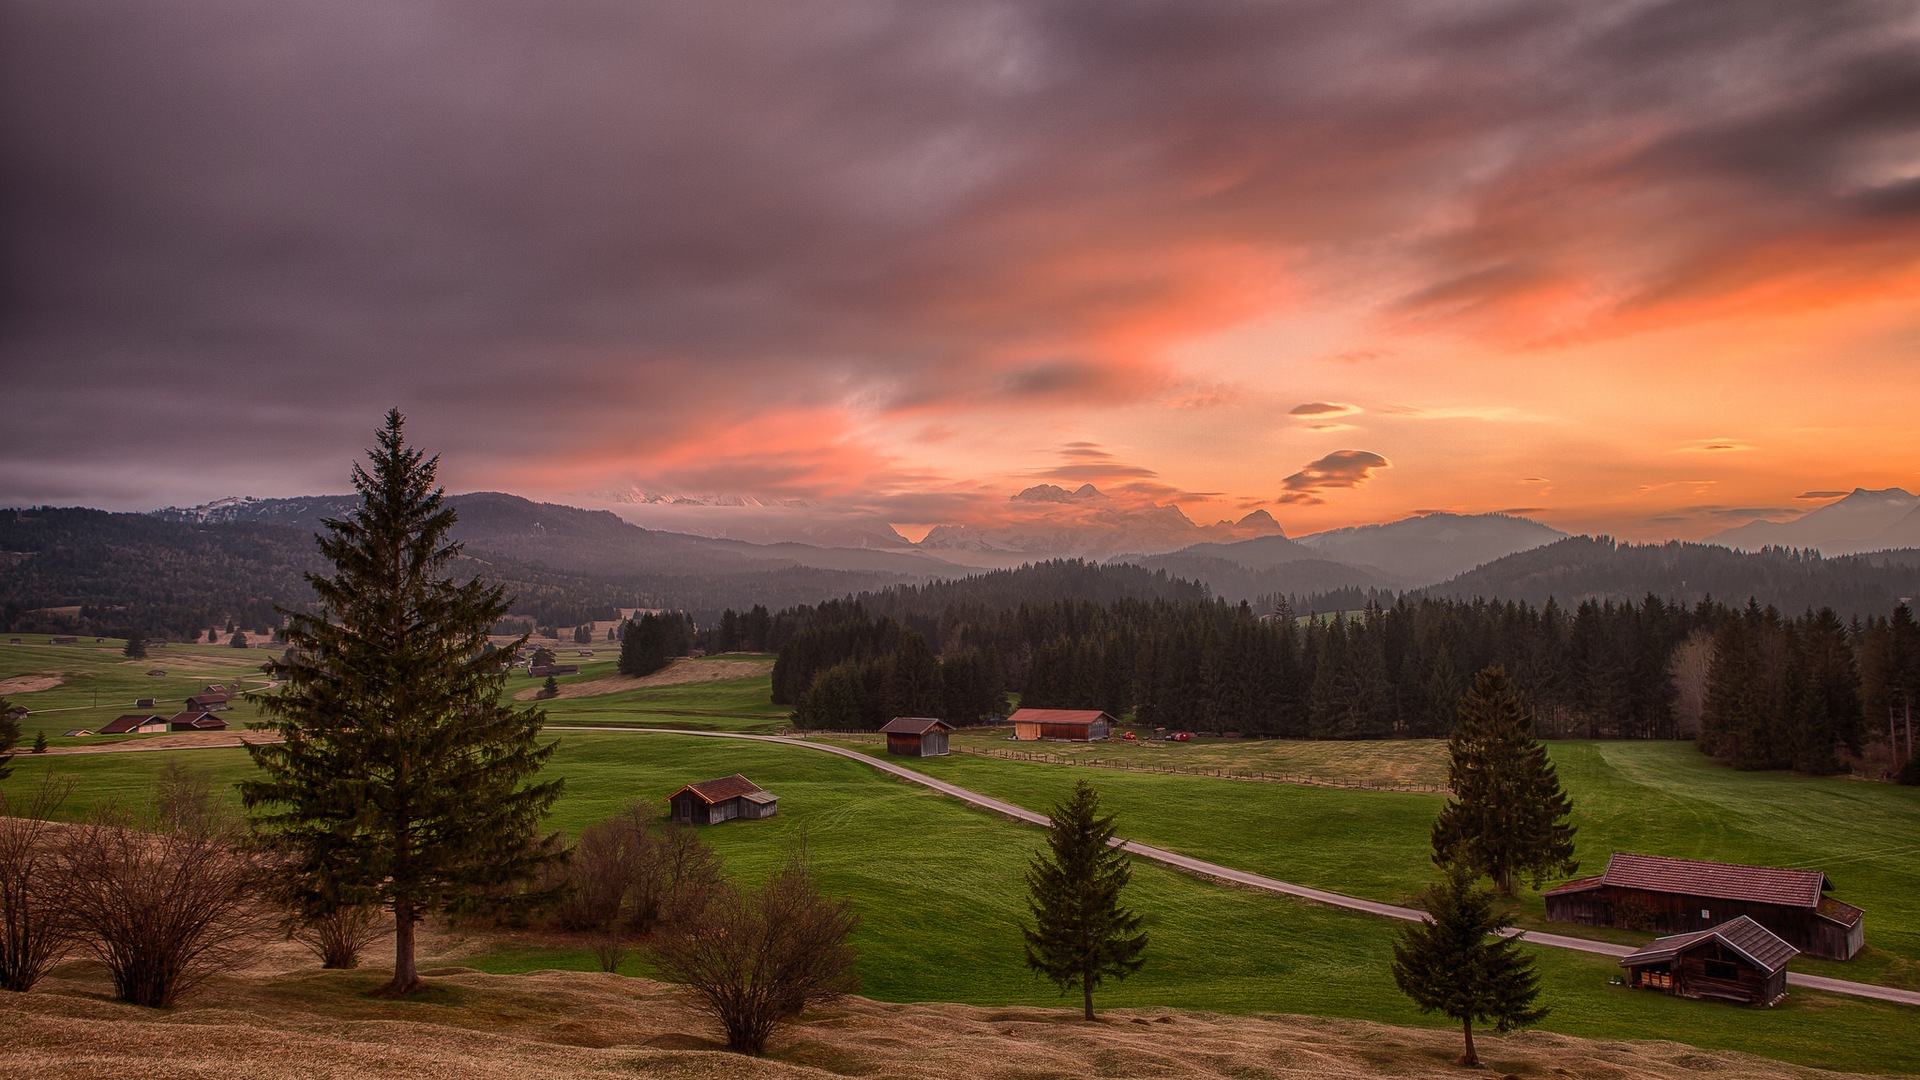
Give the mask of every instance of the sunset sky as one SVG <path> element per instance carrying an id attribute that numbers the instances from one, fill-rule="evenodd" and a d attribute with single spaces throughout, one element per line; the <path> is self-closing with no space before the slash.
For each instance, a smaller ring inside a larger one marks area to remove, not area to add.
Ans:
<path id="1" fill-rule="evenodd" d="M 1131 2 L 647 3 L 628 0 L 264 3 L 257 0 L 0 0 L 0 373 L 4 380 L 0 502 L 147 509 L 213 498 L 338 492 L 388 406 L 401 407 L 452 491 L 494 489 L 587 506 L 627 491 L 741 495 L 879 515 L 913 537 L 934 523 L 993 521 L 1025 486 L 1048 482 L 1179 507 L 1202 524 L 1264 507 L 1293 535 L 1433 510 L 1517 512 L 1569 531 L 1695 539 L 1751 518 L 1802 513 L 1856 487 L 1920 489 L 1920 8 L 1908 0 Z"/>

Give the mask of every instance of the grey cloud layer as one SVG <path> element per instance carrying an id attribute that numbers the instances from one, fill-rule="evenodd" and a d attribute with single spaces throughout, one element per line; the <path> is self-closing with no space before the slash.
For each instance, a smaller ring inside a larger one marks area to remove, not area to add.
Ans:
<path id="1" fill-rule="evenodd" d="M 1142 400 L 1174 385 L 1151 349 L 1117 347 L 1114 328 L 1153 308 L 1192 309 L 1196 329 L 1246 316 L 1181 258 L 1193 245 L 1229 244 L 1339 280 L 1362 275 L 1392 284 L 1403 319 L 1478 319 L 1557 277 L 1603 278 L 1621 312 L 1656 306 L 1737 281 L 1750 254 L 1784 238 L 1911 260 L 1920 189 L 1896 156 L 1920 123 L 1915 17 L 1909 3 L 1278 3 L 644 3 L 599 1 L 264 4 L 232 0 L 0 0 L 0 224 L 5 233 L 0 349 L 15 433 L 0 450 L 0 500 L 151 505 L 185 495 L 308 490 L 340 470 L 390 403 L 409 410 L 421 438 L 480 469 L 575 443 L 641 451 L 768 410 L 858 401 L 893 412 Z M 154 433 L 194 419 L 218 423 L 183 439 Z"/>

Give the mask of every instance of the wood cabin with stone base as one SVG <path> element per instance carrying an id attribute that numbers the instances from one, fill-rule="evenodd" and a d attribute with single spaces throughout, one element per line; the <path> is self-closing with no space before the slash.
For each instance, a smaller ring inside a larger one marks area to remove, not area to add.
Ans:
<path id="1" fill-rule="evenodd" d="M 1615 852 L 1602 875 L 1571 880 L 1544 893 L 1546 919 L 1552 921 L 1680 934 L 1710 929 L 1745 915 L 1801 952 L 1829 959 L 1848 960 L 1864 946 L 1863 910 L 1824 895 L 1833 886 L 1823 871 L 1759 867 Z"/>
<path id="2" fill-rule="evenodd" d="M 1745 1004 L 1774 1005 L 1786 996 L 1787 961 L 1801 952 L 1747 916 L 1740 916 L 1709 929 L 1659 938 L 1619 961 L 1634 989 L 1656 989 L 1676 996 L 1719 999 Z"/>
<path id="3" fill-rule="evenodd" d="M 735 819 L 755 820 L 774 817 L 777 812 L 778 797 L 756 785 L 738 773 L 728 777 L 685 786 L 668 797 L 673 824 L 708 825 Z"/>
<path id="4" fill-rule="evenodd" d="M 953 730 L 952 726 L 941 720 L 932 718 L 896 717 L 878 730 L 887 736 L 887 747 L 889 754 L 918 757 L 944 756 L 949 753 L 948 735 Z"/>
<path id="5" fill-rule="evenodd" d="M 1106 739 L 1116 721 L 1110 715 L 1098 710 L 1070 710 L 1021 708 L 1008 718 L 1014 729 L 1014 739 L 1022 741 L 1056 740 L 1063 741 L 1090 741 Z"/>

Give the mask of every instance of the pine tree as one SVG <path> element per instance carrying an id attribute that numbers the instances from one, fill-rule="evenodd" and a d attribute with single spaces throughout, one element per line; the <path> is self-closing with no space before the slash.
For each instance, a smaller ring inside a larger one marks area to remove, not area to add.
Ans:
<path id="1" fill-rule="evenodd" d="M 1142 918 L 1120 905 L 1120 893 L 1130 879 L 1130 861 L 1121 849 L 1108 845 L 1114 834 L 1114 816 L 1099 817 L 1097 792 L 1082 779 L 1067 800 L 1052 807 L 1047 841 L 1051 853 L 1035 853 L 1028 868 L 1029 906 L 1037 925 L 1023 928 L 1027 966 L 1058 985 L 1062 994 L 1077 986 L 1083 991 L 1084 1019 L 1094 1020 L 1093 992 L 1104 978 L 1124 979 L 1141 966 L 1148 935 L 1136 932 Z"/>
<path id="2" fill-rule="evenodd" d="M 125 639 L 122 656 L 133 659 L 139 659 L 146 658 L 149 654 L 142 638 L 136 636 Z"/>
<path id="3" fill-rule="evenodd" d="M 1424 1013 L 1436 1011 L 1461 1022 L 1465 1048 L 1459 1064 L 1475 1067 L 1479 1065 L 1473 1042 L 1473 1022 L 1492 1022 L 1502 1032 L 1539 1021 L 1549 1010 L 1533 1005 L 1538 993 L 1538 977 L 1529 958 L 1518 950 L 1515 938 L 1496 936 L 1505 925 L 1496 912 L 1490 891 L 1474 887 L 1472 871 L 1457 864 L 1424 894 L 1428 919 L 1408 926 L 1395 948 L 1391 971 L 1396 984 Z"/>
<path id="4" fill-rule="evenodd" d="M 1575 869 L 1571 804 L 1544 749 L 1533 737 L 1533 717 L 1498 666 L 1479 671 L 1471 690 L 1462 698 L 1458 718 L 1449 740 L 1451 797 L 1432 829 L 1433 860 L 1442 866 L 1456 864 L 1491 877 L 1502 896 L 1513 896 L 1515 879 L 1525 872 L 1536 889 L 1549 873 L 1571 874 Z"/>
<path id="5" fill-rule="evenodd" d="M 19 720 L 10 715 L 11 705 L 5 698 L 0 698 L 0 780 L 6 779 L 13 771 L 10 763 L 13 757 L 12 750 L 18 743 L 22 733 Z M 36 741 L 36 752 L 40 752 L 38 748 L 44 745 L 43 741 Z M 44 740 L 44 732 L 40 732 L 38 740 Z"/>
<path id="6" fill-rule="evenodd" d="M 461 547 L 448 539 L 455 517 L 435 483 L 437 463 L 403 441 L 401 414 L 394 409 L 369 456 L 371 471 L 355 466 L 352 478 L 363 505 L 343 520 L 327 520 L 318 544 L 336 572 L 307 577 L 322 605 L 318 613 L 287 612 L 289 656 L 268 666 L 283 688 L 262 703 L 283 742 L 248 747 L 265 778 L 242 783 L 242 798 L 259 826 L 287 851 L 290 890 L 313 917 L 365 902 L 389 906 L 397 928 L 394 976 L 381 992 L 401 996 L 422 987 L 414 959 L 416 923 L 427 914 L 494 896 L 555 860 L 553 844 L 536 833 L 542 816 L 559 794 L 560 782 L 531 782 L 554 748 L 537 742 L 544 714 L 499 701 L 514 648 L 485 652 L 488 631 L 509 609 L 502 590 L 473 579 L 462 585 L 442 575 Z"/>

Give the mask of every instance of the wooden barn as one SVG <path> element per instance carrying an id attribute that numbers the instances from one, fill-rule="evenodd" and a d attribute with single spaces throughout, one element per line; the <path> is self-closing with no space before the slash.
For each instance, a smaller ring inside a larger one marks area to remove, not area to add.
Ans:
<path id="1" fill-rule="evenodd" d="M 879 730 L 887 736 L 887 747 L 890 754 L 919 757 L 943 756 L 949 753 L 948 736 L 953 727 L 942 720 L 930 718 L 895 717 Z"/>
<path id="2" fill-rule="evenodd" d="M 778 798 L 739 774 L 686 786 L 667 797 L 671 810 L 671 819 L 674 823 L 699 825 L 716 824 L 737 818 L 751 820 L 774 817 L 777 812 Z"/>
<path id="3" fill-rule="evenodd" d="M 168 723 L 170 731 L 222 731 L 227 730 L 226 722 L 210 713 L 202 711 L 187 710 L 179 713 L 169 719 Z"/>
<path id="4" fill-rule="evenodd" d="M 1849 960 L 1864 945 L 1863 910 L 1824 895 L 1833 885 L 1822 871 L 1759 867 L 1615 852 L 1602 875 L 1571 880 L 1544 893 L 1547 920 L 1679 934 L 1707 930 L 1745 915 L 1801 952 L 1829 959 Z"/>
<path id="5" fill-rule="evenodd" d="M 1627 970 L 1629 983 L 1636 989 L 1656 989 L 1677 996 L 1720 999 L 1754 1005 L 1774 1005 L 1786 996 L 1786 963 L 1801 952 L 1747 916 L 1740 916 L 1709 929 L 1658 938 L 1644 948 L 1619 960 L 1619 965 Z"/>
<path id="6" fill-rule="evenodd" d="M 1089 741 L 1106 739 L 1116 720 L 1101 710 L 1085 710 L 1030 709 L 1024 707 L 1008 717 L 1014 728 L 1014 738 L 1023 741 L 1042 740 Z"/>
<path id="7" fill-rule="evenodd" d="M 169 729 L 166 719 L 158 715 L 140 714 L 125 714 L 98 729 L 98 734 L 155 733 L 164 732 Z"/>
<path id="8" fill-rule="evenodd" d="M 222 711 L 230 708 L 230 700 L 228 695 L 224 693 L 203 693 L 187 698 L 184 704 L 187 711 L 204 712 Z"/>
<path id="9" fill-rule="evenodd" d="M 580 671 L 578 665 L 564 664 L 549 664 L 547 665 L 533 665 L 529 667 L 529 676 L 539 678 L 576 674 Z"/>

